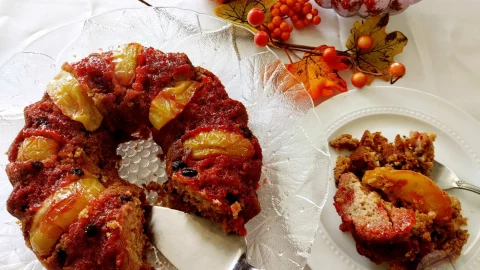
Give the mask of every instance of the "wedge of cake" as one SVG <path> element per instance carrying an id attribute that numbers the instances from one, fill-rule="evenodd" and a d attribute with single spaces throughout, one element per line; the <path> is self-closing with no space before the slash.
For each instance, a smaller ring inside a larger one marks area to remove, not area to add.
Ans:
<path id="1" fill-rule="evenodd" d="M 339 156 L 334 171 L 338 189 L 334 196 L 334 206 L 341 219 L 340 230 L 351 233 L 355 240 L 357 252 L 378 264 L 386 262 L 392 270 L 405 270 L 416 269 L 421 260 L 428 254 L 437 250 L 445 251 L 452 260 L 458 259 L 469 236 L 469 232 L 461 228 L 467 224 L 467 219 L 462 216 L 460 203 L 457 198 L 450 196 L 427 177 L 433 165 L 434 155 L 433 141 L 436 135 L 429 133 L 411 132 L 409 137 L 396 136 L 395 142 L 391 143 L 378 132 L 372 134 L 367 130 L 360 141 L 345 133 L 329 144 L 336 149 L 347 149 L 354 151 L 348 156 Z"/>

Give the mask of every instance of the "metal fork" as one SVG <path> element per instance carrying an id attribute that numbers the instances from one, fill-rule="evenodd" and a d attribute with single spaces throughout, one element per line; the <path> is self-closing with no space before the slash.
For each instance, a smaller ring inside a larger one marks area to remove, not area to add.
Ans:
<path id="1" fill-rule="evenodd" d="M 434 165 L 430 176 L 432 180 L 434 180 L 438 186 L 444 190 L 455 189 L 462 189 L 474 192 L 480 195 L 480 188 L 472 184 L 468 183 L 463 180 L 460 180 L 456 174 L 449 168 L 442 164 L 437 161 L 434 161 Z"/>

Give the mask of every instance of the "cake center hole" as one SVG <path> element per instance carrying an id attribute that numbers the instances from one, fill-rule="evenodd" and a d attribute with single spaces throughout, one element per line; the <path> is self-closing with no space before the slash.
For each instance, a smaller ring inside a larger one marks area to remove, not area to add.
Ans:
<path id="1" fill-rule="evenodd" d="M 123 179 L 131 183 L 141 187 L 153 181 L 160 184 L 164 183 L 167 179 L 165 168 L 165 162 L 160 160 L 158 156 L 163 154 L 161 147 L 153 141 L 154 140 L 150 137 L 146 140 L 133 140 L 119 145 L 117 149 L 117 154 L 121 156 L 122 160 L 118 165 L 119 176 Z"/>

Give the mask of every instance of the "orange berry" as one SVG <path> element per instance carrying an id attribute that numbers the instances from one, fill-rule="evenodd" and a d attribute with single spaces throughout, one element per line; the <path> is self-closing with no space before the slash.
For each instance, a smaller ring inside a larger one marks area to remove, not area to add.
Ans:
<path id="1" fill-rule="evenodd" d="M 331 63 L 336 60 L 337 56 L 337 51 L 336 53 L 335 47 L 329 47 L 325 49 L 322 54 L 323 56 L 323 60 L 328 63 Z"/>
<path id="2" fill-rule="evenodd" d="M 257 46 L 261 47 L 265 47 L 268 43 L 269 41 L 269 37 L 267 33 L 263 31 L 259 31 L 261 32 L 256 33 L 254 37 L 254 42 Z"/>
<path id="3" fill-rule="evenodd" d="M 282 22 L 279 28 L 280 28 L 282 32 L 288 31 L 289 27 L 287 22 Z"/>
<path id="4" fill-rule="evenodd" d="M 299 29 L 303 29 L 305 26 L 303 20 L 298 20 L 298 21 L 294 23 L 295 28 L 301 30 Z"/>
<path id="5" fill-rule="evenodd" d="M 303 5 L 309 8 L 311 11 L 312 7 L 312 4 L 309 2 L 307 2 Z"/>
<path id="6" fill-rule="evenodd" d="M 275 28 L 273 32 L 272 33 L 272 38 L 278 39 L 278 37 L 279 39 L 282 33 L 280 29 L 279 28 Z"/>
<path id="7" fill-rule="evenodd" d="M 351 80 L 353 85 L 357 88 L 361 88 L 365 86 L 367 82 L 367 76 L 362 72 L 357 72 L 353 74 Z"/>
<path id="8" fill-rule="evenodd" d="M 293 30 L 293 26 L 289 24 L 288 25 L 289 28 L 288 32 L 292 32 Z"/>
<path id="9" fill-rule="evenodd" d="M 288 32 L 282 32 L 281 36 L 281 40 L 283 41 L 287 41 L 290 37 L 290 33 Z"/>
<path id="10" fill-rule="evenodd" d="M 303 8 L 302 4 L 298 3 L 297 2 L 294 6 L 294 11 L 298 13 L 298 12 L 302 11 L 302 6 Z"/>
<path id="11" fill-rule="evenodd" d="M 394 78 L 398 78 L 404 76 L 406 73 L 406 69 L 404 65 L 400 63 L 393 63 L 389 66 L 388 70 L 389 74 L 390 72 Z"/>
<path id="12" fill-rule="evenodd" d="M 311 22 L 312 21 L 306 18 L 304 18 L 303 21 L 305 25 L 306 26 L 310 25 Z"/>
<path id="13" fill-rule="evenodd" d="M 282 15 L 286 15 L 287 14 L 289 10 L 288 6 L 284 4 L 285 5 L 280 6 L 280 11 Z"/>
<path id="14" fill-rule="evenodd" d="M 275 29 L 275 25 L 274 24 L 270 22 L 269 24 L 268 22 L 267 28 L 271 31 L 273 31 Z"/>
<path id="15" fill-rule="evenodd" d="M 280 3 L 285 4 L 286 2 L 286 0 L 279 0 Z"/>
<path id="16" fill-rule="evenodd" d="M 320 24 L 321 20 L 322 19 L 318 16 L 314 16 L 312 20 L 313 24 L 316 25 Z"/>
<path id="17" fill-rule="evenodd" d="M 280 16 L 280 12 L 279 8 L 273 8 L 271 11 L 272 16 Z"/>
<path id="18" fill-rule="evenodd" d="M 311 12 L 313 16 L 317 16 L 318 14 L 318 9 L 314 8 L 313 8 Z"/>
<path id="19" fill-rule="evenodd" d="M 372 36 L 367 34 L 368 35 L 363 35 L 359 37 L 357 41 L 357 45 L 359 49 L 367 51 L 371 49 L 372 48 L 374 44 L 374 40 L 373 40 Z"/>
<path id="20" fill-rule="evenodd" d="M 293 7 L 295 4 L 295 0 L 287 0 L 286 3 L 289 7 Z"/>
<path id="21" fill-rule="evenodd" d="M 251 26 L 257 27 L 261 25 L 264 21 L 265 17 L 265 14 L 263 10 L 259 8 L 253 8 L 248 12 L 247 16 L 247 20 Z"/>
<path id="22" fill-rule="evenodd" d="M 301 4 L 302 6 L 308 1 L 306 0 L 298 0 L 297 2 Z"/>
<path id="23" fill-rule="evenodd" d="M 275 3 L 273 7 L 272 8 L 272 9 L 276 8 L 280 8 L 281 4 L 282 6 L 281 2 L 276 2 L 278 3 Z"/>
<path id="24" fill-rule="evenodd" d="M 279 16 L 275 16 L 274 18 L 273 16 L 272 23 L 276 26 L 280 26 L 280 25 L 282 22 L 282 18 Z"/>
<path id="25" fill-rule="evenodd" d="M 295 12 L 294 11 L 290 9 L 288 12 L 287 16 L 290 17 L 294 16 L 295 14 Z"/>
<path id="26" fill-rule="evenodd" d="M 299 20 L 299 16 L 297 15 L 295 15 L 290 18 L 292 22 L 293 23 L 297 22 Z"/>
<path id="27" fill-rule="evenodd" d="M 311 6 L 304 5 L 302 9 L 302 13 L 305 14 L 307 14 L 311 12 Z"/>

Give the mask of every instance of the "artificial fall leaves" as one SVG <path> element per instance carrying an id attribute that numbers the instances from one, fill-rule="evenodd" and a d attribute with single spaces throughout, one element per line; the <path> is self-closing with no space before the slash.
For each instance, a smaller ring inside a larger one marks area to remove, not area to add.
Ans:
<path id="1" fill-rule="evenodd" d="M 330 96 L 334 94 L 334 90 L 341 92 L 347 92 L 347 83 L 338 75 L 337 71 L 348 68 L 352 69 L 355 72 L 359 71 L 363 72 L 369 76 L 369 82 L 373 81 L 374 78 L 379 77 L 390 80 L 390 75 L 387 68 L 394 62 L 394 56 L 402 52 L 408 40 L 402 33 L 397 31 L 387 34 L 386 29 L 389 19 L 389 14 L 384 14 L 361 22 L 356 21 L 351 31 L 351 35 L 347 41 L 346 46 L 348 50 L 344 52 L 347 55 L 338 55 L 336 61 L 332 63 L 325 62 L 322 56 L 309 53 L 305 53 L 302 59 L 297 62 L 286 65 L 287 69 L 301 81 L 302 81 L 313 99 L 323 96 Z M 358 38 L 363 35 L 371 35 L 374 41 L 374 46 L 370 49 L 365 51 L 358 48 L 357 43 Z M 312 51 L 322 53 L 328 46 L 323 45 Z"/>
<path id="2" fill-rule="evenodd" d="M 344 92 L 348 91 L 346 82 L 338 75 L 337 71 L 349 68 L 349 61 L 347 56 L 338 56 L 336 62 L 327 64 L 320 55 L 316 55 L 313 53 L 323 53 L 328 46 L 322 45 L 317 48 L 311 53 L 306 53 L 300 61 L 289 64 L 286 65 L 287 69 L 301 81 L 304 83 L 305 87 L 314 100 L 315 99 L 321 96 L 328 96 L 333 95 L 334 91 Z"/>
<path id="3" fill-rule="evenodd" d="M 303 83 L 313 99 L 323 96 L 330 96 L 338 92 L 347 92 L 347 84 L 337 71 L 349 68 L 354 72 L 361 72 L 367 75 L 367 84 L 371 83 L 375 78 L 382 78 L 393 83 L 399 78 L 393 78 L 388 70 L 390 65 L 394 62 L 394 56 L 402 52 L 408 41 L 404 34 L 398 31 L 392 32 L 387 34 L 386 27 L 389 21 L 389 13 L 361 21 L 355 22 L 351 30 L 351 34 L 346 43 L 347 51 L 339 51 L 335 61 L 325 61 L 322 55 L 328 45 L 322 45 L 308 52 L 297 62 L 292 62 L 286 65 L 287 69 Z M 247 15 L 250 9 L 259 8 L 265 11 L 266 22 L 270 20 L 271 16 L 270 9 L 278 0 L 236 0 L 232 1 L 218 0 L 225 3 L 218 6 L 214 11 L 216 15 L 232 23 L 244 26 L 258 33 L 258 29 L 248 24 Z M 367 50 L 361 50 L 357 44 L 358 38 L 367 34 L 373 38 L 373 46 Z M 293 52 L 298 45 L 276 42 L 272 46 Z"/>
<path id="4" fill-rule="evenodd" d="M 354 69 L 361 71 L 371 76 L 380 76 L 388 80 L 390 80 L 388 68 L 394 61 L 394 56 L 402 52 L 404 47 L 407 45 L 408 40 L 404 34 L 398 31 L 392 32 L 388 34 L 386 32 L 386 27 L 389 21 L 389 16 L 388 15 L 378 16 L 368 20 L 360 22 L 360 21 L 355 22 L 349 38 L 346 43 L 346 47 L 351 53 L 352 62 L 355 64 Z M 374 41 L 373 47 L 367 51 L 360 50 L 357 46 L 357 39 L 363 35 L 370 35 Z"/>
<path id="5" fill-rule="evenodd" d="M 262 9 L 265 13 L 265 21 L 270 21 L 271 17 L 270 9 L 278 0 L 238 0 L 234 1 L 230 1 L 227 3 L 219 5 L 214 11 L 217 16 L 226 20 L 232 23 L 244 26 L 255 32 L 259 31 L 250 25 L 247 20 L 247 15 L 249 11 L 253 8 L 258 8 Z"/>

